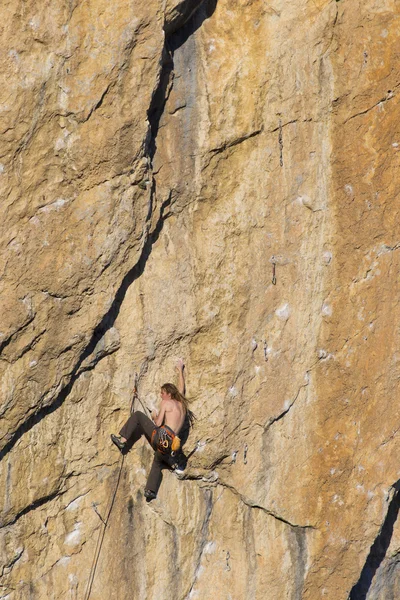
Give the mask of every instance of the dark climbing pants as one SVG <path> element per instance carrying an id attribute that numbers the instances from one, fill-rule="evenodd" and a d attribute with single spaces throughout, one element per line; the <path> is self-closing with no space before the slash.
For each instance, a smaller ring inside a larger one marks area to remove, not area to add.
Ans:
<path id="1" fill-rule="evenodd" d="M 119 434 L 126 439 L 133 445 L 144 434 L 149 443 L 151 443 L 152 432 L 157 429 L 154 423 L 145 414 L 140 411 L 135 411 L 129 418 L 121 429 Z M 156 493 L 160 485 L 162 477 L 162 468 L 168 467 L 168 461 L 169 457 L 164 455 L 157 451 L 155 451 L 153 462 L 146 484 L 146 488 Z"/>

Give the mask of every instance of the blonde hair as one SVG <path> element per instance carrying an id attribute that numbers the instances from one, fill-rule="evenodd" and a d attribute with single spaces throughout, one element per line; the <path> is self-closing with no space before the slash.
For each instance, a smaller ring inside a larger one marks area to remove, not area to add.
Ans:
<path id="1" fill-rule="evenodd" d="M 190 425 L 192 426 L 194 422 L 195 418 L 194 414 L 189 408 L 189 401 L 178 389 L 174 384 L 166 383 L 161 386 L 161 390 L 166 392 L 166 393 L 171 395 L 171 397 L 182 404 L 185 410 L 185 412 L 189 420 Z"/>

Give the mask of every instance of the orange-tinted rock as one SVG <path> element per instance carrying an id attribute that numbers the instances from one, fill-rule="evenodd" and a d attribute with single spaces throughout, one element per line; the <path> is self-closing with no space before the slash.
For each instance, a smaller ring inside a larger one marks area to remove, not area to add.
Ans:
<path id="1" fill-rule="evenodd" d="M 398 276 L 400 239 L 398 209 L 398 11 L 393 0 L 352 5 L 344 1 L 266 4 L 262 0 L 110 3 L 99 1 L 10 3 L 2 27 L 1 149 L 1 356 L 1 538 L 2 597 L 12 600 L 59 598 L 117 598 L 314 600 L 341 598 L 385 600 L 398 597 L 397 553 L 399 548 L 397 481 L 399 342 Z M 165 472 L 158 498 L 148 505 L 142 497 L 152 453 L 144 441 L 122 460 L 108 438 L 128 417 L 136 372 L 140 374 L 138 410 L 155 406 L 161 384 L 175 378 L 174 363 L 179 356 L 186 358 L 187 392 L 198 420 L 185 448 L 192 453 L 184 475 Z"/>

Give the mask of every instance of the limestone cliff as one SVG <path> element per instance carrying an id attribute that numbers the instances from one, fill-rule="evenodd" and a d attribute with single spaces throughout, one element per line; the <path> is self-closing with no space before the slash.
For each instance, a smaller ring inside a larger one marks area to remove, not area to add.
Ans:
<path id="1" fill-rule="evenodd" d="M 394 600 L 400 597 L 399 460 L 399 263 L 400 233 L 399 6 L 395 0 L 367 1 L 144 0 L 6 0 L 2 6 L 0 115 L 1 277 L 0 375 L 1 461 L 0 598 L 4 600 L 137 600 L 318 600 Z M 108 438 L 128 417 L 136 372 L 139 376 L 137 409 L 155 405 L 161 384 L 174 378 L 174 361 L 181 356 L 186 360 L 187 391 L 197 420 L 185 447 L 190 462 L 181 477 L 166 471 L 157 500 L 147 504 L 142 495 L 152 451 L 141 442 L 122 460 Z"/>

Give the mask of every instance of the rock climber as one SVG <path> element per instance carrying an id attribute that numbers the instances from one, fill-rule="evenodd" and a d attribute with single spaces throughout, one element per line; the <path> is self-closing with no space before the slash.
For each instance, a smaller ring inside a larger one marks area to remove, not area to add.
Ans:
<path id="1" fill-rule="evenodd" d="M 119 436 L 111 434 L 111 440 L 119 449 L 123 453 L 140 438 L 143 433 L 155 452 L 153 463 L 148 477 L 144 494 L 148 501 L 156 498 L 162 477 L 162 468 L 166 467 L 175 468 L 179 463 L 179 458 L 181 451 L 181 441 L 178 435 L 186 421 L 189 421 L 189 425 L 193 424 L 194 414 L 188 409 L 188 401 L 185 396 L 185 389 L 184 362 L 180 359 L 175 366 L 179 376 L 178 386 L 168 383 L 163 384 L 161 388 L 161 401 L 159 411 L 154 410 L 151 414 L 152 420 L 140 411 L 135 411 L 128 419 L 119 432 Z"/>

